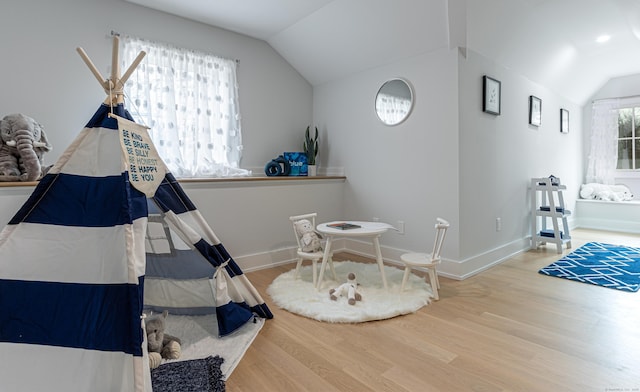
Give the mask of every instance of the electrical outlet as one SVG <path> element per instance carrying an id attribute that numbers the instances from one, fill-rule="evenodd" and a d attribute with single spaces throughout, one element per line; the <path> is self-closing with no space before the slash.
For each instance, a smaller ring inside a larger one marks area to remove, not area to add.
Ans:
<path id="1" fill-rule="evenodd" d="M 502 224 L 501 219 L 499 216 L 497 219 L 496 217 L 496 231 L 499 232 L 500 232 L 502 228 Z"/>
<path id="2" fill-rule="evenodd" d="M 398 233 L 400 234 L 404 234 L 405 232 L 405 225 L 404 221 L 397 221 L 397 223 L 396 228 L 398 229 Z"/>

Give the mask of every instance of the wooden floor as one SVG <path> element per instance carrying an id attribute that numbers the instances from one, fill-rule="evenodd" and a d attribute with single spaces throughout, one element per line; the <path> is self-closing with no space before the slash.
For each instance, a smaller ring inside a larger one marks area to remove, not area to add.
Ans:
<path id="1" fill-rule="evenodd" d="M 536 271 L 560 258 L 553 244 L 534 251 L 528 251 L 475 276 L 462 281 L 441 278 L 440 299 L 412 314 L 387 320 L 355 324 L 329 324 L 292 314 L 273 305 L 265 290 L 273 279 L 293 265 L 248 273 L 248 277 L 262 294 L 274 314 L 274 319 L 268 321 L 226 383 L 228 391 L 428 391 L 576 391 L 583 392 L 640 391 L 640 293 L 629 293 L 541 275 Z M 640 246 L 640 235 L 575 230 L 573 234 L 573 250 L 589 240 Z M 357 256 L 342 254 L 342 258 L 358 260 Z"/>

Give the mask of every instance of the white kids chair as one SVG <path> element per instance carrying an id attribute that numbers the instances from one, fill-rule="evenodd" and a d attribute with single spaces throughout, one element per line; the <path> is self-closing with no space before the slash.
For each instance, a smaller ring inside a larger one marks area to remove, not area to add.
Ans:
<path id="1" fill-rule="evenodd" d="M 303 248 L 300 238 L 296 229 L 296 222 L 305 219 L 310 221 L 313 228 L 315 231 L 317 213 L 307 213 L 309 214 L 298 215 L 289 217 L 289 219 L 292 223 L 294 234 L 296 238 L 298 248 L 297 249 L 297 263 L 294 277 L 296 280 L 299 276 L 299 273 L 303 260 L 311 260 L 312 264 L 313 278 L 313 283 L 314 287 L 317 287 L 317 283 L 318 276 L 317 267 L 318 261 L 322 261 L 325 252 L 322 250 L 311 252 L 306 252 L 302 250 Z M 332 260 L 332 254 L 330 254 L 328 258 L 328 264 L 335 280 L 337 281 L 337 277 Z"/>
<path id="2" fill-rule="evenodd" d="M 438 290 L 440 287 L 436 269 L 437 265 L 441 263 L 441 252 L 447 230 L 450 226 L 449 222 L 441 218 L 437 218 L 437 223 L 435 224 L 436 234 L 432 252 L 430 253 L 406 253 L 401 256 L 401 261 L 405 264 L 405 268 L 402 283 L 401 290 L 403 290 L 411 272 L 411 268 L 426 268 L 427 270 L 434 298 L 437 300 L 439 299 Z"/>

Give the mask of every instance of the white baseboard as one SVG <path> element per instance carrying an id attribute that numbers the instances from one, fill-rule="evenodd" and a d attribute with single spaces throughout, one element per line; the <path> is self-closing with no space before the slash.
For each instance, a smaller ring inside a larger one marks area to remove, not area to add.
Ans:
<path id="1" fill-rule="evenodd" d="M 458 261 L 443 259 L 441 266 L 437 269 L 439 274 L 453 279 L 463 280 L 477 274 L 503 262 L 508 259 L 514 256 L 529 250 L 531 243 L 529 238 L 523 238 L 466 259 Z"/>
<path id="2" fill-rule="evenodd" d="M 233 257 L 237 264 L 242 268 L 243 272 L 250 272 L 270 268 L 296 262 L 296 247 L 291 247 L 255 254 Z M 345 248 L 345 241 L 341 239 L 333 241 L 332 251 L 336 253 L 349 250 Z"/>
<path id="3" fill-rule="evenodd" d="M 524 238 L 467 259 L 459 261 L 444 258 L 438 270 L 438 275 L 457 280 L 462 280 L 488 269 L 504 261 L 509 258 L 526 251 L 530 248 L 530 238 Z M 233 257 L 245 273 L 296 262 L 295 248 L 288 248 L 257 254 L 237 257 Z M 333 242 L 333 252 L 347 252 L 370 258 L 376 258 L 373 249 L 371 242 L 349 239 L 340 239 Z M 400 267 L 404 265 L 399 261 L 401 255 L 410 251 L 382 246 L 381 250 L 385 264 L 394 265 Z"/>

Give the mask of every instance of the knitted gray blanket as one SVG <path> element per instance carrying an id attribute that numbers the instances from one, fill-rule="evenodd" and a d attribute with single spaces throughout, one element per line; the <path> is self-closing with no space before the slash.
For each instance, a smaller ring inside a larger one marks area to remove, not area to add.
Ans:
<path id="1" fill-rule="evenodd" d="M 154 392 L 225 392 L 225 385 L 221 368 L 224 359 L 218 356 L 209 356 L 208 358 L 165 363 L 157 368 L 151 370 L 152 386 Z"/>

